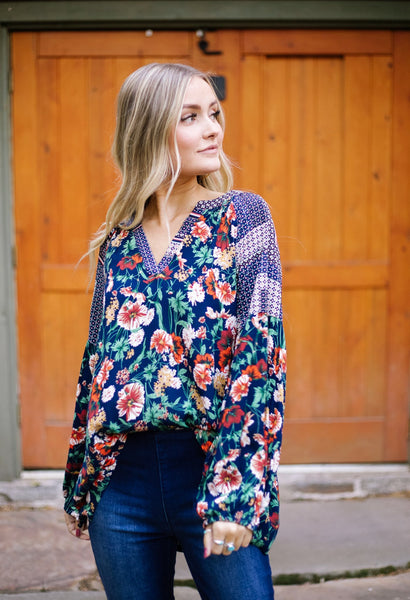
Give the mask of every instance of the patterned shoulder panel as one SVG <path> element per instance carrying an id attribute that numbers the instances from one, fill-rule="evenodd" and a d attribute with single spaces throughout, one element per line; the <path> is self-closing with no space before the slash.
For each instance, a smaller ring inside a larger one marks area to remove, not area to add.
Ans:
<path id="1" fill-rule="evenodd" d="M 232 199 L 237 217 L 236 261 L 238 272 L 238 315 L 239 321 L 242 325 L 248 317 L 260 313 L 264 313 L 277 318 L 282 318 L 281 297 L 281 291 L 282 277 L 279 250 L 277 244 L 275 229 L 267 203 L 260 196 L 247 192 L 237 192 Z"/>
<path id="2" fill-rule="evenodd" d="M 89 342 L 95 345 L 97 343 L 99 331 L 103 317 L 104 311 L 105 287 L 106 276 L 105 271 L 105 257 L 110 240 L 114 237 L 115 229 L 106 239 L 100 247 L 97 265 L 94 289 L 90 315 L 89 330 Z"/>

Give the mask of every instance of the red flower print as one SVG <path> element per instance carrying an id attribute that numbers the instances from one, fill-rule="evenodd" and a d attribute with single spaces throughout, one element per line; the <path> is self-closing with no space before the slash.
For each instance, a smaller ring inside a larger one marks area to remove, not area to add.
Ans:
<path id="1" fill-rule="evenodd" d="M 136 254 L 130 257 L 128 256 L 122 258 L 117 265 L 122 270 L 129 269 L 131 270 L 135 268 L 138 263 L 142 262 L 142 257 L 138 254 Z"/>
<path id="2" fill-rule="evenodd" d="M 282 423 L 282 417 L 279 411 L 275 408 L 273 413 L 270 413 L 268 409 L 266 409 L 262 417 L 262 419 L 270 434 L 274 435 L 281 429 Z"/>
<path id="3" fill-rule="evenodd" d="M 240 338 L 237 346 L 235 350 L 235 355 L 237 355 L 241 353 L 245 350 L 248 341 L 252 341 L 252 337 L 248 335 Z"/>
<path id="4" fill-rule="evenodd" d="M 100 368 L 96 378 L 96 381 L 100 389 L 102 388 L 108 379 L 109 375 L 109 371 L 113 369 L 113 365 L 114 361 L 105 357 L 103 362 Z"/>
<path id="5" fill-rule="evenodd" d="M 210 367 L 214 367 L 214 359 L 212 355 L 208 353 L 207 353 L 203 355 L 199 354 L 195 357 L 195 365 L 201 364 L 205 364 Z"/>
<path id="6" fill-rule="evenodd" d="M 201 443 L 201 447 L 204 453 L 207 453 L 211 447 L 212 445 L 212 443 L 209 439 L 209 441 Z"/>
<path id="7" fill-rule="evenodd" d="M 263 377 L 261 373 L 256 365 L 248 365 L 245 370 L 241 370 L 243 375 L 247 375 L 252 379 L 259 379 Z"/>
<path id="8" fill-rule="evenodd" d="M 77 419 L 78 417 L 79 422 L 85 425 L 87 421 L 87 409 L 84 409 L 79 412 L 76 413 Z"/>
<path id="9" fill-rule="evenodd" d="M 168 266 L 166 266 L 162 273 L 152 275 L 145 280 L 143 282 L 147 284 L 152 282 L 156 279 L 159 279 L 168 280 L 172 277 L 172 272 Z"/>
<path id="10" fill-rule="evenodd" d="M 157 329 L 153 334 L 151 338 L 150 349 L 154 348 L 157 352 L 161 354 L 173 348 L 173 343 L 172 336 L 163 330 Z"/>
<path id="11" fill-rule="evenodd" d="M 270 498 L 269 494 L 264 494 L 260 489 L 256 494 L 255 498 L 254 507 L 255 515 L 253 521 L 252 519 L 252 524 L 256 525 L 259 523 L 261 514 L 263 514 L 269 505 Z"/>
<path id="12" fill-rule="evenodd" d="M 205 222 L 204 216 L 200 218 L 202 219 L 195 223 L 191 230 L 191 234 L 193 237 L 197 237 L 201 239 L 202 242 L 204 242 L 211 236 L 211 232 L 210 228 Z"/>
<path id="13" fill-rule="evenodd" d="M 211 295 L 211 297 L 215 299 L 217 298 L 216 291 L 217 281 L 215 275 L 215 273 L 213 269 L 211 269 L 208 274 L 205 280 L 205 284 L 207 285 L 207 293 Z"/>
<path id="14" fill-rule="evenodd" d="M 198 363 L 194 368 L 193 374 L 195 382 L 199 388 L 205 391 L 208 385 L 212 383 L 211 370 L 210 366 L 205 363 Z"/>
<path id="15" fill-rule="evenodd" d="M 227 222 L 229 223 L 233 222 L 231 221 L 236 218 L 236 213 L 234 204 L 231 202 L 226 212 L 226 214 Z"/>
<path id="16" fill-rule="evenodd" d="M 277 512 L 275 512 L 271 514 L 269 518 L 271 525 L 274 529 L 278 529 L 279 525 L 279 516 Z"/>
<path id="17" fill-rule="evenodd" d="M 121 417 L 125 416 L 127 421 L 137 418 L 141 414 L 144 404 L 145 395 L 143 386 L 137 382 L 138 383 L 127 384 L 118 394 L 119 398 L 120 398 L 116 405 L 119 412 L 119 416 Z"/>
<path id="18" fill-rule="evenodd" d="M 219 468 L 215 475 L 213 480 L 208 485 L 209 490 L 213 496 L 224 495 L 229 494 L 230 492 L 239 488 L 242 482 L 242 476 L 236 465 L 231 465 Z"/>
<path id="19" fill-rule="evenodd" d="M 224 215 L 221 220 L 220 225 L 218 229 L 217 234 L 216 246 L 224 250 L 229 246 L 229 239 L 228 235 L 229 231 L 229 227 L 227 223 L 226 215 Z"/>
<path id="20" fill-rule="evenodd" d="M 249 375 L 245 374 L 246 375 L 241 375 L 238 379 L 234 381 L 232 385 L 231 392 L 233 402 L 239 402 L 243 396 L 246 396 L 249 390 L 250 382 L 251 381 Z"/>
<path id="21" fill-rule="evenodd" d="M 70 447 L 71 447 L 75 446 L 82 442 L 85 438 L 85 429 L 84 427 L 80 427 L 72 430 L 70 442 Z"/>
<path id="22" fill-rule="evenodd" d="M 140 325 L 145 323 L 148 315 L 148 310 L 146 306 L 137 302 L 127 301 L 121 308 L 118 314 L 117 321 L 119 325 L 123 328 L 127 330 L 132 330 L 137 329 Z"/>
<path id="23" fill-rule="evenodd" d="M 182 338 L 178 336 L 173 333 L 171 333 L 172 341 L 172 354 L 176 363 L 180 363 L 182 359 L 184 350 L 182 342 Z"/>
<path id="24" fill-rule="evenodd" d="M 219 367 L 222 369 L 231 362 L 232 354 L 232 350 L 233 334 L 231 329 L 223 330 L 220 338 L 217 342 L 217 347 L 220 352 L 220 355 L 218 363 Z"/>
<path id="25" fill-rule="evenodd" d="M 230 284 L 227 282 L 216 283 L 216 296 L 224 305 L 228 305 L 233 302 L 235 298 L 236 292 L 232 290 Z"/>
<path id="26" fill-rule="evenodd" d="M 251 441 L 249 435 L 249 428 L 253 423 L 254 425 L 254 421 L 252 418 L 252 413 L 248 412 L 245 417 L 244 423 L 242 429 L 240 443 L 242 447 L 249 445 Z"/>
<path id="27" fill-rule="evenodd" d="M 197 503 L 197 508 L 196 506 L 197 513 L 201 519 L 204 519 L 205 517 L 205 512 L 208 508 L 208 503 L 205 501 L 201 501 Z"/>
<path id="28" fill-rule="evenodd" d="M 206 332 L 207 334 L 206 328 L 205 326 L 201 326 L 197 331 L 197 338 L 200 339 L 206 339 Z"/>
<path id="29" fill-rule="evenodd" d="M 274 369 L 275 375 L 278 375 L 281 370 L 283 372 L 281 373 L 286 373 L 287 368 L 286 351 L 285 349 L 277 347 L 275 350 L 273 362 L 274 362 Z"/>
<path id="30" fill-rule="evenodd" d="M 228 428 L 235 423 L 239 423 L 245 413 L 239 406 L 232 406 L 226 409 L 225 409 L 222 415 L 221 421 L 223 426 Z"/>
<path id="31" fill-rule="evenodd" d="M 254 454 L 251 460 L 250 465 L 252 473 L 260 480 L 262 479 L 267 463 L 266 453 L 264 449 L 260 449 L 256 454 Z"/>

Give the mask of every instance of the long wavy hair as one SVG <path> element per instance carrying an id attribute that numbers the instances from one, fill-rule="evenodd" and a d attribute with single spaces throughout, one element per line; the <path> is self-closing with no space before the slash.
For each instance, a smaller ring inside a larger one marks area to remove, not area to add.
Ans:
<path id="1" fill-rule="evenodd" d="M 120 188 L 108 209 L 105 221 L 91 240 L 89 245 L 90 269 L 95 268 L 96 252 L 104 242 L 113 228 L 132 229 L 142 221 L 145 204 L 161 186 L 166 186 L 169 195 L 178 178 L 181 167 L 181 163 L 175 136 L 176 126 L 180 119 L 186 88 L 193 77 L 200 77 L 212 87 L 211 79 L 204 73 L 188 65 L 169 63 L 163 64 L 153 63 L 142 67 L 130 74 L 124 82 L 118 95 L 116 128 L 112 150 L 113 157 L 120 171 L 122 179 Z M 198 182 L 206 188 L 223 194 L 232 187 L 233 179 L 229 161 L 225 154 L 220 151 L 220 170 L 206 175 L 198 176 Z M 223 111 L 219 111 L 218 121 L 224 131 L 225 125 Z"/>

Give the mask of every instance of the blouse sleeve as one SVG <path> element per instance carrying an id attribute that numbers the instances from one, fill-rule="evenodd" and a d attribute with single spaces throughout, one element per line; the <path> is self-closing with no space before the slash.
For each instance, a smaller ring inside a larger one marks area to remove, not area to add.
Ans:
<path id="1" fill-rule="evenodd" d="M 105 275 L 104 260 L 108 243 L 108 239 L 100 248 L 90 315 L 89 334 L 82 359 L 77 387 L 74 417 L 64 478 L 63 489 L 66 512 L 78 516 L 78 507 L 74 500 L 76 484 L 83 464 L 85 454 L 87 417 L 88 405 L 94 369 L 98 359 L 97 344 L 98 335 L 103 316 L 104 309 Z"/>
<path id="2" fill-rule="evenodd" d="M 205 469 L 198 496 L 197 511 L 207 524 L 220 520 L 234 521 L 250 528 L 254 531 L 252 542 L 266 551 L 276 536 L 279 508 L 277 474 L 282 436 L 286 370 L 286 355 L 281 303 L 281 268 L 275 230 L 267 204 L 259 196 L 246 195 L 244 203 L 239 199 L 235 209 L 237 217 L 236 257 L 237 277 L 237 305 L 238 331 L 227 389 L 222 407 L 219 432 L 206 458 Z"/>

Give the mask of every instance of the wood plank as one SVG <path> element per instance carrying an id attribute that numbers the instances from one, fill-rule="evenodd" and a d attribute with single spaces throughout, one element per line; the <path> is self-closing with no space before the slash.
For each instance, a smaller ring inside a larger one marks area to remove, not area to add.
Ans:
<path id="1" fill-rule="evenodd" d="M 85 294 L 77 294 L 61 292 L 43 294 L 42 326 L 42 340 L 43 354 L 41 378 L 43 397 L 43 406 L 46 423 L 59 421 L 68 423 L 72 422 L 76 393 L 76 388 L 81 360 L 88 333 L 89 312 L 91 299 Z"/>
<path id="2" fill-rule="evenodd" d="M 71 431 L 72 424 L 68 422 L 66 423 L 57 423 L 47 424 L 45 428 L 46 442 L 47 440 L 46 451 L 47 453 L 46 458 L 49 468 L 56 469 L 64 468 L 67 460 L 67 455 Z"/>
<path id="3" fill-rule="evenodd" d="M 22 460 L 25 467 L 36 466 L 43 463 L 45 443 L 43 400 L 37 376 L 41 371 L 41 301 L 39 283 L 40 243 L 41 238 L 40 221 L 40 200 L 37 157 L 38 153 L 37 90 L 35 44 L 36 33 L 15 33 L 12 39 L 12 56 L 14 87 L 12 102 L 13 116 L 13 138 L 19 142 L 14 145 L 14 185 L 16 240 L 18 249 L 17 290 L 17 314 L 19 341 L 18 346 L 19 383 L 21 406 L 21 434 L 23 442 Z"/>
<path id="4" fill-rule="evenodd" d="M 344 343 L 344 324 L 342 318 L 341 311 L 345 297 L 344 293 L 339 290 L 320 290 L 304 292 L 304 297 L 312 296 L 311 302 L 315 307 L 308 313 L 308 319 L 311 323 L 311 337 L 304 339 L 305 350 L 304 348 L 305 360 L 310 362 L 314 375 L 311 393 L 313 397 L 311 417 L 316 419 L 331 418 L 338 423 L 343 402 L 343 396 L 341 392 L 342 364 L 346 349 Z"/>
<path id="5" fill-rule="evenodd" d="M 89 113 L 89 189 L 87 203 L 88 236 L 95 232 L 105 220 L 105 214 L 119 186 L 119 180 L 111 153 L 111 148 L 114 136 L 116 109 L 116 98 L 119 91 L 116 86 L 115 61 L 111 58 L 92 58 L 89 64 L 89 88 L 88 93 Z"/>
<path id="6" fill-rule="evenodd" d="M 60 58 L 60 83 L 61 87 L 60 98 L 61 139 L 60 160 L 61 194 L 59 198 L 60 216 L 58 224 L 53 231 L 54 235 L 59 236 L 60 242 L 60 249 L 59 260 L 63 263 L 76 263 L 87 250 L 90 231 L 88 220 L 88 208 L 90 187 L 89 174 L 90 153 L 89 148 L 89 115 L 90 111 L 89 98 L 89 59 L 77 58 Z"/>
<path id="7" fill-rule="evenodd" d="M 313 329 L 317 312 L 314 294 L 299 290 L 285 291 L 283 296 L 284 316 L 284 321 L 287 343 L 288 362 L 286 419 L 299 418 L 312 418 L 312 407 L 315 401 L 314 392 L 314 384 L 316 371 L 314 359 L 310 351 L 310 345 L 314 335 Z"/>
<path id="8" fill-rule="evenodd" d="M 389 222 L 390 216 L 389 211 L 391 188 L 392 132 L 392 98 L 393 64 L 391 56 L 378 56 L 372 58 L 372 69 L 371 122 L 370 175 L 369 194 L 370 192 L 368 217 L 369 223 L 369 231 L 367 256 L 372 259 L 387 260 L 389 252 Z"/>
<path id="9" fill-rule="evenodd" d="M 325 263 L 317 261 L 283 261 L 283 273 L 284 287 L 287 289 L 296 289 L 300 288 L 309 289 L 324 288 L 331 289 L 335 288 L 344 289 L 367 288 L 384 288 L 388 286 L 389 280 L 389 271 L 387 263 L 376 261 L 330 261 Z"/>
<path id="10" fill-rule="evenodd" d="M 394 34 L 393 133 L 394 144 L 393 155 L 393 187 L 391 199 L 390 276 L 388 324 L 388 337 L 386 355 L 389 359 L 387 363 L 388 375 L 386 413 L 385 460 L 408 460 L 407 444 L 409 427 L 409 409 L 408 404 L 410 336 L 409 319 L 410 275 L 408 258 L 410 249 L 408 232 L 410 227 L 410 88 L 410 32 L 398 32 Z"/>
<path id="11" fill-rule="evenodd" d="M 59 95 L 60 89 L 58 60 L 53 59 L 37 60 L 38 93 L 37 104 L 38 108 L 37 115 L 40 123 L 38 145 L 38 156 L 39 170 L 38 174 L 42 200 L 41 233 L 41 252 L 42 260 L 47 260 L 57 263 L 60 259 L 60 246 L 62 242 L 60 235 L 55 235 L 55 231 L 59 229 L 61 214 L 58 199 L 61 193 L 60 160 L 60 151 L 62 141 L 60 137 L 60 122 Z"/>
<path id="12" fill-rule="evenodd" d="M 89 274 L 87 266 L 87 258 L 80 265 L 68 264 L 59 264 L 43 263 L 41 267 L 41 287 L 44 292 L 86 292 L 89 282 Z"/>
<path id="13" fill-rule="evenodd" d="M 260 57 L 245 57 L 242 63 L 241 72 L 241 78 L 243 85 L 241 104 L 242 116 L 240 124 L 242 135 L 242 140 L 240 156 L 240 164 L 241 170 L 238 174 L 238 185 L 243 189 L 255 191 L 261 190 L 263 165 L 260 159 L 259 150 L 262 146 L 262 139 L 264 106 L 263 101 L 262 74 L 261 70 L 262 60 Z"/>
<path id="14" fill-rule="evenodd" d="M 384 420 L 380 418 L 366 419 L 350 419 L 334 421 L 330 419 L 314 420 L 292 420 L 288 418 L 285 422 L 284 431 L 284 438 L 281 463 L 288 464 L 328 462 L 333 463 L 344 463 L 367 462 L 372 463 L 384 460 L 383 449 Z M 326 456 L 325 461 L 321 460 L 322 456 Z"/>
<path id="15" fill-rule="evenodd" d="M 189 56 L 190 37 L 194 33 L 170 31 L 156 31 L 149 35 L 144 31 L 108 31 L 94 32 L 90 35 L 84 32 L 67 31 L 43 32 L 38 33 L 38 56 L 75 57 L 110 57 L 115 56 L 140 57 L 147 56 L 152 57 L 163 56 L 166 48 L 166 55 L 177 57 Z"/>
<path id="16" fill-rule="evenodd" d="M 288 132 L 289 128 L 287 58 L 275 58 L 266 60 L 264 74 L 265 105 L 264 118 L 265 122 L 263 166 L 262 179 L 262 193 L 269 204 L 277 232 L 282 258 L 288 258 L 290 254 L 289 248 L 293 243 L 286 234 L 289 230 L 289 220 L 288 199 L 290 194 L 289 189 L 289 171 Z"/>
<path id="17" fill-rule="evenodd" d="M 314 242 L 314 218 L 317 210 L 315 193 L 317 181 L 316 176 L 316 96 L 316 59 L 308 57 L 303 59 L 289 58 L 290 78 L 290 146 L 291 160 L 290 183 L 291 197 L 290 216 L 291 222 L 290 235 L 295 236 L 299 243 L 295 247 L 291 259 L 298 260 L 311 260 L 313 256 Z"/>
<path id="18" fill-rule="evenodd" d="M 366 399 L 365 414 L 370 415 L 385 415 L 386 408 L 387 386 L 387 374 L 386 365 L 388 361 L 387 350 L 387 319 L 388 309 L 387 305 L 388 293 L 388 289 L 384 290 L 378 289 L 370 293 L 369 321 L 366 333 L 368 337 L 368 344 L 366 356 L 364 359 L 364 365 L 366 376 L 367 397 Z M 383 352 L 380 348 L 384 348 Z"/>
<path id="19" fill-rule="evenodd" d="M 313 55 L 317 56 L 322 55 L 389 54 L 392 50 L 392 35 L 391 31 L 345 30 L 317 30 L 312 29 L 307 31 L 287 29 L 288 30 L 256 30 L 243 32 L 243 50 L 245 54 L 282 55 Z"/>
<path id="20" fill-rule="evenodd" d="M 369 294 L 368 290 L 359 290 L 352 292 L 345 292 L 341 312 L 343 327 L 342 333 L 343 339 L 342 371 L 340 395 L 341 409 L 340 413 L 342 417 L 348 418 L 355 417 L 361 417 L 365 415 L 367 388 L 366 374 L 365 370 L 368 352 L 368 334 L 374 315 L 370 314 L 368 304 Z"/>
<path id="21" fill-rule="evenodd" d="M 345 57 L 345 73 L 344 77 L 345 87 L 345 113 L 344 132 L 345 136 L 344 159 L 344 187 L 343 242 L 343 252 L 342 257 L 346 260 L 364 260 L 367 256 L 368 241 L 369 236 L 368 229 L 369 192 L 370 176 L 370 157 L 371 73 L 371 60 L 369 56 Z"/>
<path id="22" fill-rule="evenodd" d="M 343 148 L 343 60 L 339 58 L 329 58 L 323 57 L 317 60 L 317 79 L 316 136 L 315 143 L 316 165 L 315 211 L 312 216 L 315 225 L 314 229 L 315 233 L 313 259 L 320 260 L 336 260 L 341 259 L 343 210 L 343 166 L 342 162 Z"/>

